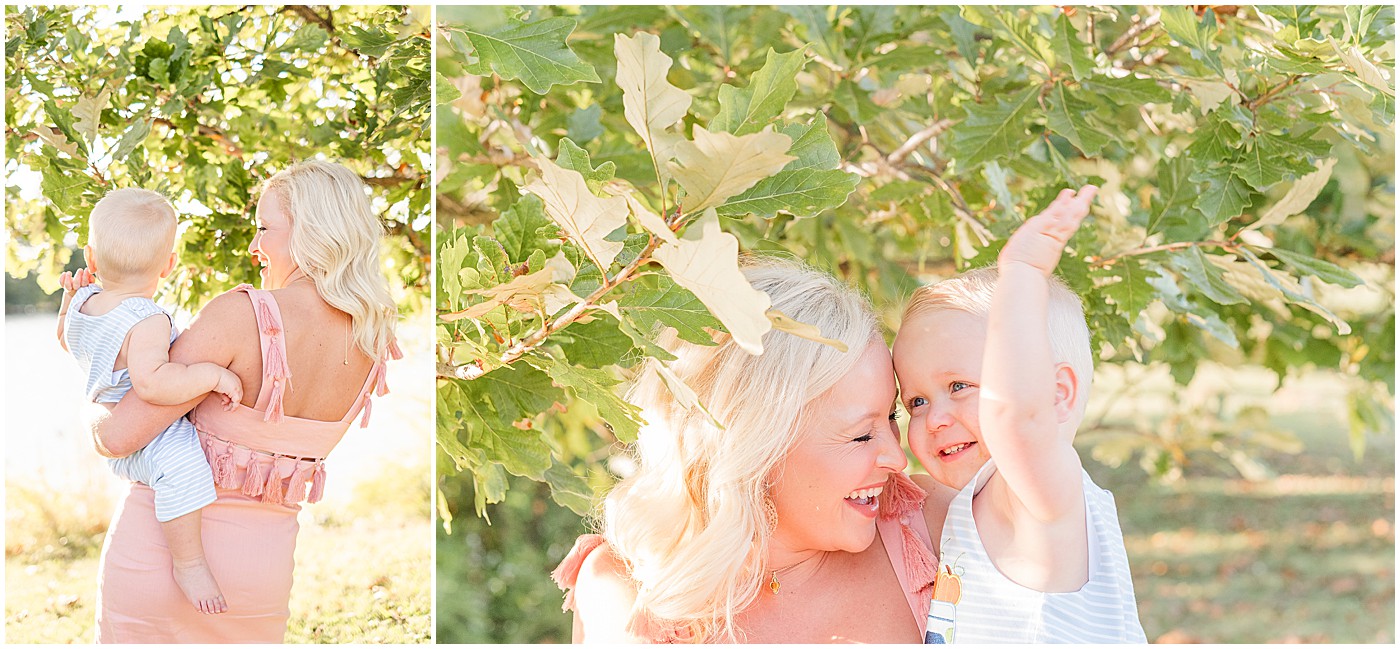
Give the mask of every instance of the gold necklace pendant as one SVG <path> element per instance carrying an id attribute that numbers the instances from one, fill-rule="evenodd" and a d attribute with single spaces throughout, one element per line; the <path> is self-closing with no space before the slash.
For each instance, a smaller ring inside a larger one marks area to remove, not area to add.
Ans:
<path id="1" fill-rule="evenodd" d="M 777 578 L 777 571 L 773 570 L 771 574 L 771 579 L 769 585 L 771 592 L 776 595 L 779 591 L 780 587 L 780 584 Z"/>

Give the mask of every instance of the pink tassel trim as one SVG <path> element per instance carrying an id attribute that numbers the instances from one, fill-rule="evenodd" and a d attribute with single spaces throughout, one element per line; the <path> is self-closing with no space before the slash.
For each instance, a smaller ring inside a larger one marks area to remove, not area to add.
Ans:
<path id="1" fill-rule="evenodd" d="M 264 490 L 264 483 L 266 479 L 266 473 L 263 472 L 263 463 L 252 461 L 248 467 L 247 472 L 242 487 L 242 493 L 250 497 L 257 497 L 261 496 Z"/>
<path id="2" fill-rule="evenodd" d="M 316 465 L 312 475 L 311 486 L 307 499 L 307 503 L 315 503 L 320 501 L 322 497 L 326 478 L 324 466 L 322 462 L 318 462 Z"/>
<path id="3" fill-rule="evenodd" d="M 283 402 L 284 384 L 282 378 L 273 379 L 273 388 L 269 399 L 269 403 L 264 418 L 264 422 L 275 423 L 280 423 L 283 418 Z"/>
<path id="4" fill-rule="evenodd" d="M 360 423 L 360 427 L 364 428 L 368 426 L 369 421 L 372 408 L 372 399 L 366 394 Z"/>
<path id="5" fill-rule="evenodd" d="M 902 472 L 897 472 L 890 475 L 889 483 L 879 496 L 879 514 L 881 518 L 886 519 L 898 518 L 908 513 L 921 510 L 927 493 Z"/>
<path id="6" fill-rule="evenodd" d="M 376 366 L 375 371 L 377 375 L 375 393 L 378 396 L 383 396 L 389 392 L 386 380 L 387 368 L 385 364 L 381 362 Z"/>
<path id="7" fill-rule="evenodd" d="M 275 459 L 269 469 L 269 473 L 263 489 L 262 501 L 266 503 L 277 504 L 283 504 L 284 500 L 283 495 L 283 480 L 280 469 Z"/>
<path id="8" fill-rule="evenodd" d="M 260 299 L 257 318 L 260 328 L 265 335 L 273 337 L 279 334 L 281 330 L 278 325 L 278 321 L 271 312 L 266 299 Z"/>
<path id="9" fill-rule="evenodd" d="M 910 523 L 906 520 L 901 520 L 900 524 L 905 570 L 908 584 L 914 585 L 921 591 L 932 588 L 937 575 L 938 561 L 931 551 L 915 533 Z"/>
<path id="10" fill-rule="evenodd" d="M 312 468 L 308 466 L 299 466 L 293 470 L 285 497 L 286 502 L 299 502 L 305 499 L 307 492 L 307 485 Z"/>
<path id="11" fill-rule="evenodd" d="M 393 360 L 401 360 L 403 356 L 403 353 L 398 345 L 396 340 L 391 340 L 388 349 L 390 355 Z"/>
<path id="12" fill-rule="evenodd" d="M 643 638 L 653 644 L 674 644 L 690 642 L 690 634 L 676 623 L 659 619 L 650 614 L 644 607 L 634 607 L 630 618 L 625 628 L 628 633 L 638 638 Z"/>

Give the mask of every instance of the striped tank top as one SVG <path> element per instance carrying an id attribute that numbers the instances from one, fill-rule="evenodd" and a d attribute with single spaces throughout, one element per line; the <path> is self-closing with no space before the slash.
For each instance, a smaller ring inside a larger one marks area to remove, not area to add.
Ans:
<path id="1" fill-rule="evenodd" d="M 1108 491 L 1099 487 L 1081 469 L 1088 537 L 1089 580 L 1080 590 L 1066 593 L 1043 593 L 1012 582 L 997 569 L 986 552 L 973 518 L 972 500 L 995 471 L 993 461 L 988 461 L 952 501 L 943 527 L 939 579 L 946 573 L 957 576 L 958 588 L 936 589 L 929 615 L 926 643 L 1146 643 L 1145 633 L 1140 622 L 1128 562 L 1113 497 Z"/>
<path id="2" fill-rule="evenodd" d="M 100 286 L 93 284 L 78 290 L 71 301 L 64 325 L 64 339 L 69 350 L 87 375 L 86 395 L 94 403 L 116 403 L 132 388 L 128 369 L 113 370 L 118 353 L 132 328 L 146 318 L 158 315 L 169 318 L 169 314 L 151 299 L 138 297 L 128 298 L 106 313 L 95 315 L 84 314 L 79 310 L 90 297 L 101 291 Z M 172 344 L 178 334 L 172 322 L 171 339 Z"/>

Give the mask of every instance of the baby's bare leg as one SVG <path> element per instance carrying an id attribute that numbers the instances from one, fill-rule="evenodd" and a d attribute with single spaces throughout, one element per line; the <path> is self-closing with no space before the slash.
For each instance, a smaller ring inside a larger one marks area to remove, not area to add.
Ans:
<path id="1" fill-rule="evenodd" d="M 202 519 L 200 509 L 160 524 L 171 553 L 175 581 L 193 605 L 204 614 L 219 614 L 227 611 L 227 605 L 220 589 L 205 559 L 203 551 L 201 525 Z"/>

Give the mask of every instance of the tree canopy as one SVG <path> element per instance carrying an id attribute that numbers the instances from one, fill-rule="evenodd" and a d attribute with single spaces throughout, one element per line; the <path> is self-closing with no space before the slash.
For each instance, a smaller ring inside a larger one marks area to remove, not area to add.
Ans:
<path id="1" fill-rule="evenodd" d="M 438 51 L 439 390 L 438 421 L 443 470 L 470 474 L 477 513 L 504 496 L 507 473 L 547 482 L 557 502 L 584 513 L 595 491 L 610 482 L 599 445 L 634 440 L 642 418 L 616 391 L 649 357 L 668 358 L 648 337 L 661 324 L 700 344 L 721 327 L 756 353 L 770 327 L 817 337 L 773 310 L 736 272 L 737 250 L 780 252 L 804 260 L 863 289 L 894 318 L 914 286 L 992 261 L 1010 231 L 1064 188 L 1092 181 L 1103 188 L 1090 221 L 1073 240 L 1058 272 L 1083 297 L 1102 367 L 1163 367 L 1184 387 L 1204 362 L 1267 368 L 1282 380 L 1313 369 L 1335 372 L 1348 384 L 1353 447 L 1390 428 L 1393 408 L 1393 10 L 1388 7 L 1089 7 L 711 7 L 482 8 L 444 17 Z M 1127 426 L 1088 421 L 1081 437 L 1106 464 L 1135 460 L 1155 476 L 1175 476 L 1187 461 L 1212 460 L 1252 478 L 1268 475 L 1256 450 L 1297 446 L 1249 407 L 1227 406 L 1220 400 L 1183 400 L 1161 419 Z"/>
<path id="2" fill-rule="evenodd" d="M 165 290 L 180 305 L 192 309 L 222 291 L 257 277 L 247 249 L 255 228 L 252 218 L 259 182 L 299 160 L 321 157 L 343 163 L 364 177 L 389 233 L 384 250 L 400 296 L 427 294 L 430 245 L 426 230 L 431 215 L 429 169 L 430 40 L 428 9 L 390 6 L 324 8 L 251 6 L 154 8 L 142 13 L 111 7 L 30 7 L 7 11 L 6 71 L 7 225 L 11 239 L 5 268 L 15 278 L 37 273 L 39 285 L 50 292 L 78 245 L 90 208 L 108 189 L 138 185 L 170 196 L 181 216 L 180 263 Z"/>

